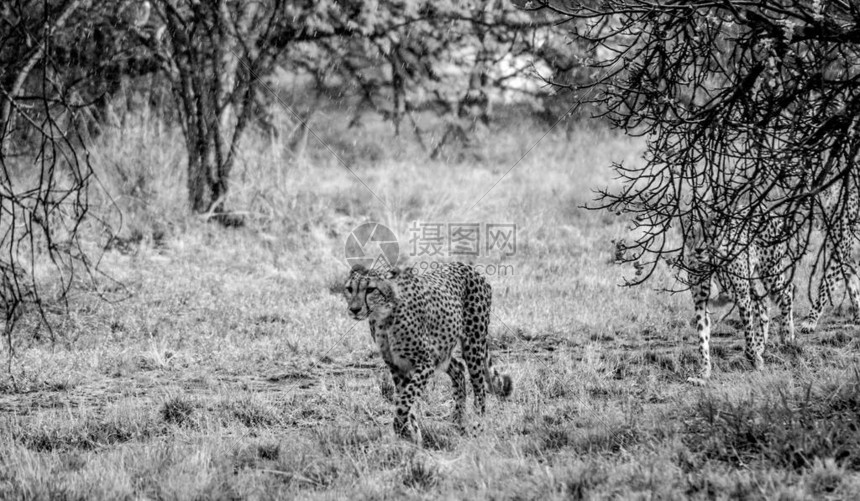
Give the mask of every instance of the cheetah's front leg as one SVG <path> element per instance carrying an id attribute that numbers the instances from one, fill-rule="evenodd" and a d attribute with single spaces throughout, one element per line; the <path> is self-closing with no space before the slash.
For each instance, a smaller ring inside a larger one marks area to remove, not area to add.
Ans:
<path id="1" fill-rule="evenodd" d="M 397 435 L 410 440 L 419 445 L 422 445 L 422 436 L 417 424 L 415 405 L 416 400 L 422 395 L 428 381 L 435 371 L 435 367 L 431 364 L 417 366 L 409 377 L 404 378 L 402 387 L 398 389 L 395 404 L 394 431 Z"/>
<path id="2" fill-rule="evenodd" d="M 770 322 L 766 300 L 766 298 L 753 300 L 753 308 L 758 321 L 758 326 L 759 330 L 762 334 L 763 346 L 766 346 L 769 338 Z"/>
<path id="3" fill-rule="evenodd" d="M 801 324 L 800 329 L 802 334 L 811 334 L 816 328 L 825 306 L 831 299 L 833 291 L 835 287 L 834 282 L 839 278 L 840 272 L 832 261 L 826 268 L 822 279 L 819 285 L 817 297 L 813 298 L 810 311 Z"/>
<path id="4" fill-rule="evenodd" d="M 793 285 L 787 282 L 782 273 L 770 282 L 766 281 L 766 285 L 771 292 L 771 297 L 778 306 L 780 311 L 780 340 L 782 344 L 790 343 L 793 344 L 796 340 L 795 333 L 793 305 L 793 295 L 794 289 Z"/>
<path id="5" fill-rule="evenodd" d="M 415 420 L 412 414 L 412 409 L 408 407 L 402 407 L 402 395 L 404 394 L 405 388 L 410 379 L 409 375 L 401 372 L 397 366 L 390 363 L 391 373 L 395 388 L 395 393 L 393 397 L 393 402 L 395 406 L 394 429 L 396 435 L 409 439 L 413 438 L 417 429 L 414 425 Z M 410 427 L 410 415 L 413 425 Z"/>
<path id="6" fill-rule="evenodd" d="M 711 374 L 711 365 L 709 351 L 709 345 L 711 322 L 708 311 L 708 301 L 710 294 L 711 281 L 709 277 L 700 277 L 699 281 L 691 286 L 691 290 L 695 306 L 696 320 L 696 328 L 699 340 L 699 348 L 700 364 L 698 377 L 690 377 L 686 381 L 697 386 L 705 385 L 709 379 Z"/>
<path id="7" fill-rule="evenodd" d="M 747 290 L 747 293 L 737 298 L 738 313 L 744 326 L 745 332 L 745 354 L 752 364 L 755 370 L 763 369 L 764 333 L 761 328 L 763 325 L 757 330 L 754 325 L 752 300 Z M 760 307 L 757 304 L 756 308 Z"/>

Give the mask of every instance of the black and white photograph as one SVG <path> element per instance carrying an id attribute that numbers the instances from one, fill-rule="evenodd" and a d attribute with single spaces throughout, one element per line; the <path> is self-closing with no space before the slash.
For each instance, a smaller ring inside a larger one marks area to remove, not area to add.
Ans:
<path id="1" fill-rule="evenodd" d="M 838 0 L 5 0 L 0 3 L 0 296 L 4 325 L 0 341 L 0 500 L 549 500 L 633 499 L 860 500 L 860 166 L 860 1 Z"/>

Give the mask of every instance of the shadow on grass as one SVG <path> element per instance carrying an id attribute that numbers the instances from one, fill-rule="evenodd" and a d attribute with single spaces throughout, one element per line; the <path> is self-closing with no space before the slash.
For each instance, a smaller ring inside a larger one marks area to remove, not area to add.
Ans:
<path id="1" fill-rule="evenodd" d="M 811 468 L 822 461 L 833 460 L 841 467 L 860 472 L 860 426 L 857 419 L 860 414 L 860 373 L 856 369 L 849 381 L 830 381 L 816 388 L 809 386 L 803 391 L 754 394 L 738 402 L 706 392 L 694 406 L 693 419 L 687 422 L 687 444 L 690 450 L 698 451 L 705 460 L 725 462 L 735 466 L 747 466 L 751 464 L 798 470 Z"/>
<path id="2" fill-rule="evenodd" d="M 531 456 L 539 456 L 567 449 L 575 451 L 579 454 L 614 454 L 632 447 L 641 442 L 646 434 L 632 418 L 620 421 L 604 420 L 597 422 L 577 422 L 568 411 L 560 408 L 561 414 L 556 418 L 544 417 L 538 421 L 528 420 L 533 424 L 522 431 L 528 437 L 523 447 L 523 454 Z"/>
<path id="3" fill-rule="evenodd" d="M 16 442 L 33 451 L 42 452 L 77 450 L 87 451 L 121 443 L 133 441 L 144 441 L 167 433 L 165 426 L 153 420 L 129 418 L 125 419 L 103 420 L 92 417 L 66 426 L 44 426 L 22 427 L 13 431 L 12 436 Z"/>

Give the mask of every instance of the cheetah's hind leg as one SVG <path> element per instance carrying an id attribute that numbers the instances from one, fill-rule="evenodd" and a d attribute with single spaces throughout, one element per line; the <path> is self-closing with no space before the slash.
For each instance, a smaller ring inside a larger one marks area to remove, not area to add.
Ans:
<path id="1" fill-rule="evenodd" d="M 465 415 L 467 394 L 466 383 L 466 364 L 461 360 L 452 356 L 450 360 L 446 371 L 452 381 L 454 395 L 455 405 L 453 416 L 454 423 L 459 428 L 461 432 L 465 431 Z"/>
<path id="2" fill-rule="evenodd" d="M 850 323 L 856 326 L 860 325 L 860 277 L 854 264 L 846 265 L 847 270 L 845 273 L 845 283 L 852 306 L 853 314 Z"/>

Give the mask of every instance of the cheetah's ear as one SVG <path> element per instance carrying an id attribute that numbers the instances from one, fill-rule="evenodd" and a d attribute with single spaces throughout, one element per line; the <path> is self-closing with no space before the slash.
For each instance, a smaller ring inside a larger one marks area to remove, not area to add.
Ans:
<path id="1" fill-rule="evenodd" d="M 385 272 L 384 278 L 390 280 L 398 277 L 402 275 L 403 271 L 401 267 L 396 266 L 392 266 Z"/>
<path id="2" fill-rule="evenodd" d="M 384 296 L 391 299 L 395 298 L 397 294 L 397 289 L 395 284 L 389 281 L 380 281 L 376 283 L 377 290 Z"/>

